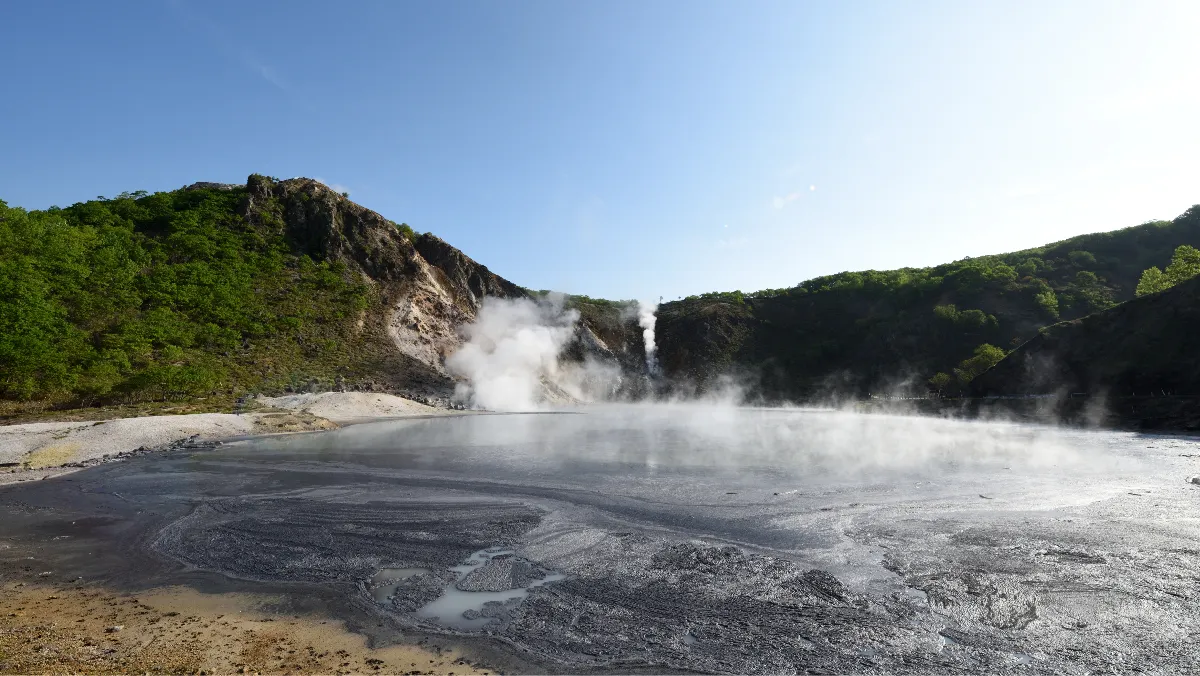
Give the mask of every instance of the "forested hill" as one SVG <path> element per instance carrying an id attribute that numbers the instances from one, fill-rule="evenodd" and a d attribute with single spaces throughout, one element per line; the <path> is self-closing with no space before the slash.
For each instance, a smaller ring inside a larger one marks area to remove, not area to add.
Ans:
<path id="1" fill-rule="evenodd" d="M 983 396 L 1083 393 L 1111 398 L 1152 397 L 1167 395 L 1200 395 L 1200 277 L 1194 277 L 1166 290 L 1146 295 L 1103 312 L 1044 328 L 1034 337 L 971 383 L 972 395 Z"/>
<path id="2" fill-rule="evenodd" d="M 65 406 L 233 398 L 243 393 L 336 387 L 380 389 L 444 398 L 455 389 L 444 360 L 462 344 L 461 327 L 474 319 L 485 297 L 526 298 L 531 292 L 498 276 L 434 235 L 417 233 L 310 179 L 277 180 L 253 174 L 245 185 L 197 184 L 173 192 L 124 194 L 40 212 L 0 205 L 0 413 L 33 401 Z M 1175 219 L 1075 238 L 1036 249 L 964 260 L 930 268 L 840 273 L 807 281 L 788 289 L 707 294 L 661 305 L 657 330 L 662 389 L 705 389 L 732 374 L 765 400 L 799 400 L 829 394 L 862 394 L 904 386 L 921 394 L 931 388 L 951 395 L 970 391 L 970 382 L 1045 326 L 1090 315 L 1135 297 L 1135 289 L 1154 293 L 1200 271 L 1200 252 L 1183 245 L 1200 246 L 1200 206 Z M 582 313 L 575 340 L 562 355 L 567 360 L 601 360 L 625 374 L 625 386 L 646 380 L 642 332 L 627 304 L 574 296 L 567 301 Z"/>
<path id="3" fill-rule="evenodd" d="M 200 183 L 173 192 L 124 194 L 40 212 L 0 205 L 0 403 L 30 401 L 69 405 L 228 398 L 247 392 L 290 388 L 352 386 L 444 397 L 454 386 L 442 368 L 441 357 L 457 345 L 457 325 L 472 319 L 484 295 L 522 297 L 525 290 L 496 276 L 438 238 L 388 220 L 311 179 L 276 180 L 254 174 L 244 186 Z"/>
<path id="4" fill-rule="evenodd" d="M 444 359 L 462 345 L 461 328 L 475 319 L 486 297 L 527 298 L 531 292 L 500 277 L 439 238 L 385 218 L 316 181 L 251 175 L 245 185 L 202 183 L 158 194 L 136 192 L 35 212 L 0 204 L 0 417 L 53 406 L 72 407 L 106 404 L 149 406 L 154 402 L 188 402 L 192 407 L 227 408 L 242 394 L 335 389 L 387 390 L 418 398 L 446 400 L 456 389 Z M 645 368 L 641 331 L 625 304 L 567 296 L 582 318 L 563 358 L 597 360 L 626 373 Z"/>
<path id="5" fill-rule="evenodd" d="M 1157 221 L 1116 231 L 1081 236 L 1034 249 L 962 260 L 930 268 L 851 272 L 813 279 L 788 288 L 745 294 L 738 292 L 714 293 L 663 304 L 659 309 L 658 340 L 663 370 L 706 388 L 724 373 L 737 372 L 768 398 L 801 399 L 833 393 L 858 394 L 904 387 L 920 393 L 931 387 L 949 395 L 964 391 L 969 381 L 1047 325 L 1092 314 L 1133 298 L 1140 278 L 1148 268 L 1166 265 L 1179 245 L 1200 246 L 1200 209 L 1198 205 L 1172 221 Z"/>

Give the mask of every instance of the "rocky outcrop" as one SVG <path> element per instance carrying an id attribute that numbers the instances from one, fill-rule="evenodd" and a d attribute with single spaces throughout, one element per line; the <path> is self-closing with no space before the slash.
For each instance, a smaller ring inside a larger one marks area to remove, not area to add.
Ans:
<path id="1" fill-rule="evenodd" d="M 526 292 L 520 287 L 493 273 L 441 239 L 431 234 L 427 233 L 417 237 L 415 241 L 416 250 L 444 278 L 443 282 L 464 294 L 464 298 L 472 308 L 477 309 L 484 297 L 491 296 L 507 298 L 527 297 Z"/>
<path id="2" fill-rule="evenodd" d="M 227 190 L 235 190 L 240 189 L 244 186 L 237 184 L 231 184 L 212 182 L 197 182 L 182 188 L 185 190 L 202 190 L 206 189 Z"/>
<path id="3" fill-rule="evenodd" d="M 678 387 L 694 388 L 703 391 L 716 387 L 720 378 L 735 372 L 744 363 L 763 363 L 748 351 L 748 339 L 761 327 L 750 307 L 743 303 L 719 302 L 703 305 L 681 302 L 660 305 L 656 327 L 659 359 L 665 373 L 670 374 Z"/>
<path id="4" fill-rule="evenodd" d="M 363 318 L 362 322 L 378 321 L 389 344 L 385 347 L 398 353 L 404 363 L 395 367 L 403 373 L 388 380 L 413 394 L 447 396 L 455 385 L 445 368 L 445 359 L 462 344 L 461 328 L 475 319 L 486 298 L 529 298 L 526 290 L 496 274 L 435 235 L 415 233 L 354 202 L 316 180 L 301 178 L 278 181 L 256 174 L 249 178 L 240 213 L 254 224 L 282 234 L 299 251 L 316 260 L 340 262 L 376 289 L 383 316 Z M 617 304 L 602 302 L 597 306 L 575 304 L 581 315 L 574 340 L 567 346 L 563 356 L 567 361 L 603 363 L 622 372 L 642 373 L 645 355 L 636 321 Z M 567 401 L 569 396 L 548 385 L 548 398 Z"/>
<path id="5" fill-rule="evenodd" d="M 417 235 L 314 180 L 302 178 L 279 181 L 255 174 L 249 178 L 240 213 L 254 224 L 283 235 L 297 251 L 315 259 L 341 263 L 373 287 L 379 303 L 360 322 L 377 324 L 389 345 L 381 345 L 380 378 L 394 388 L 424 395 L 447 396 L 455 385 L 445 369 L 444 359 L 461 344 L 460 326 L 473 320 L 486 297 L 518 298 L 526 295 L 523 289 L 497 275 L 433 235 Z"/>

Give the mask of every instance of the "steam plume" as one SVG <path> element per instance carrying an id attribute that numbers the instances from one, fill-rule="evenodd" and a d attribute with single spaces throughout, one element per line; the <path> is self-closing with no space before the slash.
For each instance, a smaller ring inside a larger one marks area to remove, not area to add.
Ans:
<path id="1" fill-rule="evenodd" d="M 639 325 L 643 330 L 643 337 L 645 348 L 647 369 L 652 376 L 658 375 L 659 370 L 656 352 L 657 348 L 655 338 L 656 314 L 657 305 L 652 303 L 639 303 L 638 314 Z"/>
<path id="2" fill-rule="evenodd" d="M 565 310 L 560 302 L 546 301 L 537 303 L 526 299 L 507 300 L 489 297 L 485 299 L 476 320 L 462 329 L 467 342 L 446 359 L 447 370 L 467 380 L 457 386 L 456 396 L 478 407 L 499 411 L 535 410 L 544 385 L 560 378 L 559 353 L 572 337 L 579 314 L 574 310 Z"/>

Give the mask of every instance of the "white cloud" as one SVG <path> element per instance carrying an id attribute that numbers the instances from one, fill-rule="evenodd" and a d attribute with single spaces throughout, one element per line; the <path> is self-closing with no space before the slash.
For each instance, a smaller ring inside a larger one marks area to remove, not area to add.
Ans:
<path id="1" fill-rule="evenodd" d="M 773 200 L 774 209 L 781 209 L 789 203 L 799 199 L 801 193 L 794 191 L 782 197 L 775 197 Z"/>

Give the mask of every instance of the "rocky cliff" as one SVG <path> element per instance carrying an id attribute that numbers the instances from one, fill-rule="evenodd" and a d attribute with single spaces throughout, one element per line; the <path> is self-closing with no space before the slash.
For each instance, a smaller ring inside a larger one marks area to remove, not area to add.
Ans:
<path id="1" fill-rule="evenodd" d="M 523 298 L 529 295 L 520 287 L 502 278 L 434 235 L 409 233 L 392 221 L 353 202 L 320 183 L 310 179 L 273 180 L 253 175 L 246 185 L 247 195 L 243 210 L 247 220 L 278 223 L 284 236 L 312 258 L 340 261 L 371 285 L 378 300 L 375 316 L 363 320 L 380 324 L 389 344 L 380 346 L 385 354 L 389 346 L 400 354 L 386 360 L 393 367 L 379 369 L 371 383 L 429 396 L 449 396 L 454 384 L 444 367 L 445 358 L 461 344 L 460 326 L 474 320 L 486 297 Z"/>
<path id="2" fill-rule="evenodd" d="M 447 397 L 453 392 L 454 380 L 445 368 L 445 359 L 462 345 L 462 326 L 475 320 L 486 298 L 533 299 L 527 290 L 499 276 L 435 235 L 413 233 L 311 179 L 274 180 L 253 175 L 246 186 L 247 196 L 241 212 L 252 222 L 278 222 L 282 234 L 308 256 L 342 262 L 373 287 L 379 300 L 377 321 L 383 325 L 389 345 L 399 354 L 388 360 L 393 372 L 380 371 L 372 382 L 420 396 Z M 590 361 L 612 367 L 625 376 L 613 386 L 625 393 L 639 391 L 644 362 L 644 350 L 636 320 L 623 304 L 568 297 L 557 301 L 581 313 L 573 337 L 562 354 L 569 363 Z M 570 398 L 547 382 L 548 397 L 562 401 Z"/>

